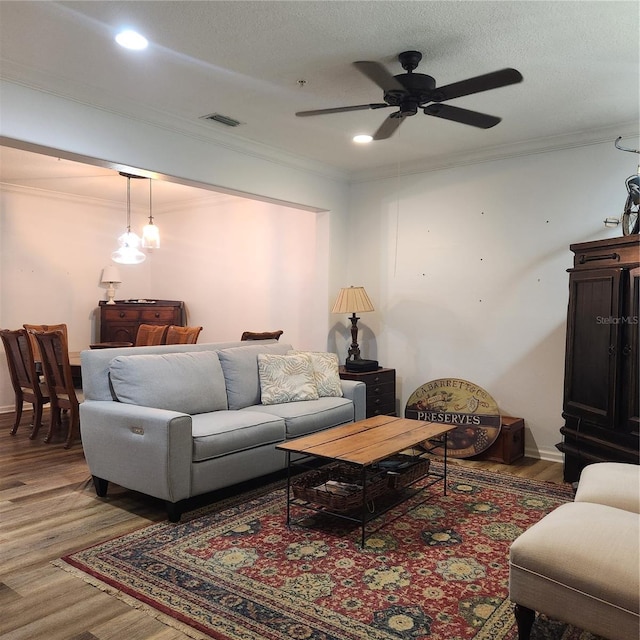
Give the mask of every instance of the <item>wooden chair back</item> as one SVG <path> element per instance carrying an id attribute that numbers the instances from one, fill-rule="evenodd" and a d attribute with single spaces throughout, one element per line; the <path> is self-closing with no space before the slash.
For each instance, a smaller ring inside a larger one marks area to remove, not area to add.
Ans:
<path id="1" fill-rule="evenodd" d="M 42 359 L 40 355 L 39 345 L 32 332 L 37 331 L 54 331 L 58 330 L 63 332 L 64 336 L 65 344 L 68 345 L 68 336 L 67 325 L 63 323 L 58 324 L 47 325 L 43 324 L 23 324 L 23 328 L 29 332 L 29 339 L 31 343 L 35 361 L 40 362 Z"/>
<path id="2" fill-rule="evenodd" d="M 247 331 L 243 332 L 241 337 L 241 341 L 256 340 L 261 340 L 272 339 L 279 340 L 279 337 L 285 332 L 282 330 L 276 330 L 278 331 L 264 332 L 253 332 Z"/>
<path id="3" fill-rule="evenodd" d="M 135 346 L 144 346 L 159 345 L 163 344 L 168 325 L 139 324 L 136 336 Z"/>
<path id="4" fill-rule="evenodd" d="M 183 326 L 169 325 L 165 338 L 165 344 L 196 344 L 200 333 L 203 327 L 199 326 Z"/>
<path id="5" fill-rule="evenodd" d="M 12 436 L 16 434 L 22 415 L 23 403 L 28 402 L 32 404 L 34 409 L 34 414 L 30 439 L 35 438 L 41 425 L 43 408 L 50 400 L 45 384 L 41 382 L 36 370 L 34 356 L 29 334 L 24 328 L 16 330 L 1 330 L 0 334 L 4 347 L 11 380 L 15 396 L 15 421 L 11 432 Z"/>
<path id="6" fill-rule="evenodd" d="M 51 403 L 51 420 L 49 430 L 44 442 L 48 443 L 56 427 L 61 425 L 61 410 L 66 408 L 69 412 L 69 426 L 65 448 L 68 449 L 79 434 L 79 400 L 77 396 L 71 369 L 67 342 L 62 331 L 33 332 L 41 352 L 43 371 Z"/>

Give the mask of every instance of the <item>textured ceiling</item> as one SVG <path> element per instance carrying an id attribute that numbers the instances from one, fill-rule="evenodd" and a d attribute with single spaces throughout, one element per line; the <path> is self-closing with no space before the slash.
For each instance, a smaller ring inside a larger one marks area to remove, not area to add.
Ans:
<path id="1" fill-rule="evenodd" d="M 183 131 L 242 146 L 255 144 L 262 152 L 313 161 L 353 176 L 394 164 L 426 168 L 463 158 L 508 154 L 510 150 L 551 148 L 579 140 L 592 141 L 637 132 L 639 83 L 639 15 L 637 2 L 609 1 L 373 1 L 166 1 L 14 2 L 0 1 L 0 31 L 1 73 L 5 79 Z M 382 101 L 381 90 L 352 66 L 354 60 L 371 60 L 383 63 L 393 73 L 402 73 L 397 54 L 410 48 L 423 52 L 423 60 L 417 71 L 434 76 L 439 86 L 506 67 L 518 68 L 525 80 L 520 84 L 454 100 L 450 104 L 502 117 L 502 122 L 488 131 L 418 114 L 406 120 L 393 138 L 358 147 L 350 139 L 355 133 L 374 132 L 391 110 L 362 111 L 298 119 L 296 111 Z M 144 52 L 125 51 L 113 42 L 114 33 L 126 24 L 144 33 L 152 45 Z M 216 111 L 243 123 L 234 129 L 201 118 Z"/>

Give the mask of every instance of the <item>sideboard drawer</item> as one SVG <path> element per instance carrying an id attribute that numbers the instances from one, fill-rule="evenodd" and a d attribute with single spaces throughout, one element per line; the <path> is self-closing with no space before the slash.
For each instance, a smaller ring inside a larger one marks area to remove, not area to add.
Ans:
<path id="1" fill-rule="evenodd" d="M 108 322 L 127 321 L 138 321 L 140 318 L 140 310 L 133 308 L 119 308 L 115 309 L 107 308 L 102 308 L 102 319 Z"/>
<path id="2" fill-rule="evenodd" d="M 145 308 L 140 310 L 140 315 L 142 322 L 147 322 L 160 323 L 165 322 L 168 324 L 172 324 L 175 316 L 174 308 Z"/>

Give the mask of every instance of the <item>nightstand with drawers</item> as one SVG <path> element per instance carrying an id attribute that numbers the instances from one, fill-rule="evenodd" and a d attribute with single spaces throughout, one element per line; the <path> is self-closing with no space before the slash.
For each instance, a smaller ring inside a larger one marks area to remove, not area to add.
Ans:
<path id="1" fill-rule="evenodd" d="M 378 415 L 396 415 L 396 378 L 395 369 L 383 368 L 367 372 L 355 372 L 347 371 L 344 366 L 339 366 L 339 372 L 340 378 L 346 380 L 353 380 L 363 382 L 366 386 L 366 418 Z"/>

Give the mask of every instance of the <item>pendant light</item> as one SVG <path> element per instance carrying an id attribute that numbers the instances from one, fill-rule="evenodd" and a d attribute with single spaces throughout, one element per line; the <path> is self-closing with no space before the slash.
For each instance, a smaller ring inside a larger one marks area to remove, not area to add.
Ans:
<path id="1" fill-rule="evenodd" d="M 149 178 L 149 220 L 148 224 L 144 226 L 142 237 L 142 248 L 155 249 L 160 248 L 160 240 L 159 229 L 154 223 L 152 212 L 152 180 Z"/>
<path id="2" fill-rule="evenodd" d="M 140 239 L 136 234 L 131 231 L 131 193 L 130 186 L 131 178 L 138 178 L 141 176 L 136 176 L 126 173 L 120 172 L 121 175 L 127 178 L 127 223 L 126 232 L 118 238 L 119 248 L 110 255 L 114 262 L 122 264 L 138 264 L 144 262 L 146 255 L 139 250 L 140 243 Z"/>

